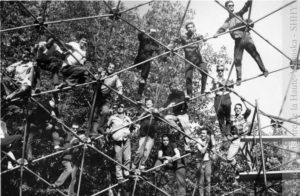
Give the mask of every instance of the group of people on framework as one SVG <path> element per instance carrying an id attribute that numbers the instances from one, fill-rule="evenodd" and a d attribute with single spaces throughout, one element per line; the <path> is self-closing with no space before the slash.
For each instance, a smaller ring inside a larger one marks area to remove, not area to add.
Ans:
<path id="1" fill-rule="evenodd" d="M 128 171 L 138 173 L 145 170 L 147 161 L 155 142 L 159 122 L 166 122 L 171 126 L 170 133 L 181 133 L 185 152 L 195 152 L 197 156 L 197 176 L 200 195 L 210 195 L 211 171 L 211 154 L 215 152 L 215 144 L 214 133 L 207 128 L 196 128 L 198 137 L 191 138 L 191 127 L 189 119 L 187 102 L 193 94 L 193 68 L 199 69 L 201 74 L 201 94 L 206 93 L 206 88 L 208 69 L 200 53 L 199 44 L 194 42 L 204 40 L 203 36 L 196 34 L 194 23 L 188 22 L 185 26 L 187 32 L 179 37 L 172 40 L 168 47 L 172 50 L 176 44 L 187 45 L 184 49 L 186 61 L 186 69 L 185 73 L 186 85 L 186 91 L 179 90 L 179 84 L 173 81 L 169 85 L 170 93 L 164 105 L 160 108 L 154 108 L 153 99 L 145 98 L 143 109 L 146 111 L 138 117 L 143 119 L 138 123 L 133 123 L 126 111 L 124 103 L 115 104 L 115 109 L 112 107 L 116 97 L 123 96 L 123 86 L 119 76 L 115 74 L 115 65 L 110 61 L 104 69 L 98 69 L 98 74 L 93 77 L 103 81 L 96 87 L 95 106 L 91 131 L 88 136 L 78 130 L 80 125 L 74 121 L 72 125 L 72 132 L 78 135 L 76 137 L 54 120 L 60 115 L 57 109 L 57 95 L 49 100 L 45 108 L 39 105 L 30 112 L 27 122 L 28 126 L 28 131 L 26 143 L 26 154 L 28 162 L 34 160 L 32 152 L 32 143 L 35 136 L 39 133 L 50 132 L 53 139 L 53 149 L 58 150 L 64 150 L 76 145 L 83 141 L 89 142 L 93 139 L 97 139 L 101 135 L 109 135 L 114 144 L 115 159 L 118 163 L 115 172 L 117 180 L 121 183 L 132 174 Z M 40 74 L 40 69 L 50 72 L 54 88 L 58 89 L 84 83 L 90 73 L 83 65 L 86 61 L 87 41 L 86 37 L 81 37 L 77 40 L 62 45 L 66 50 L 61 49 L 62 43 L 51 37 L 46 40 L 42 41 L 35 45 L 33 51 L 24 51 L 22 60 L 7 67 L 7 73 L 1 79 L 1 89 L 3 97 L 6 102 L 19 98 L 31 96 L 31 91 L 39 94 L 41 85 Z M 237 103 L 234 108 L 235 114 L 231 116 L 231 104 L 230 93 L 234 83 L 224 78 L 224 65 L 218 65 L 216 69 L 218 74 L 217 78 L 213 80 L 213 89 L 216 93 L 214 104 L 221 132 L 231 143 L 227 156 L 228 161 L 237 172 L 241 170 L 235 158 L 240 149 L 243 149 L 244 143 L 240 141 L 241 136 L 249 133 L 247 119 L 251 112 L 243 100 L 246 111 L 242 114 L 243 104 Z M 170 140 L 170 135 L 163 135 L 155 166 L 164 164 L 165 168 L 175 172 L 178 185 L 177 195 L 186 195 L 186 164 L 180 153 L 178 146 Z M 144 32 L 138 33 L 139 47 L 134 63 L 142 63 L 137 67 L 141 72 L 141 78 L 139 82 L 137 101 L 142 102 L 143 94 L 150 71 L 151 61 L 143 62 L 151 58 L 153 54 L 160 52 L 159 44 L 150 37 L 157 37 L 157 29 L 150 29 L 149 36 Z M 237 85 L 241 85 L 241 63 L 244 49 L 252 56 L 266 78 L 268 73 L 254 44 L 247 27 L 229 32 L 235 41 L 234 60 L 237 73 Z M 71 179 L 68 195 L 75 195 L 74 189 L 79 161 L 78 150 L 74 149 L 65 153 L 62 160 L 64 171 L 52 185 L 55 188 L 61 186 L 70 175 Z M 8 136 L 5 123 L 1 119 L 1 145 L 10 159 L 8 163 L 8 168 L 12 168 L 12 162 L 16 160 L 9 148 L 11 144 L 20 140 L 21 135 Z M 244 25 L 233 15 L 234 9 L 233 1 L 226 1 L 225 6 L 229 12 L 229 16 L 215 36 L 227 30 Z M 130 138 L 133 133 L 139 133 L 139 146 L 132 162 L 131 160 L 131 143 Z M 248 0 L 240 11 L 235 13 L 241 20 L 251 5 L 252 1 Z M 65 137 L 58 133 L 61 129 L 69 134 Z M 59 71 L 63 77 L 63 82 L 59 84 Z M 164 110 L 172 110 L 166 115 L 161 115 Z M 33 57 L 31 52 L 35 53 L 35 62 L 31 60 Z M 7 77 L 9 73 L 13 73 L 14 78 Z M 251 161 L 247 159 L 251 170 Z M 160 168 L 155 171 L 157 177 Z M 114 91 L 118 96 L 113 96 Z"/>

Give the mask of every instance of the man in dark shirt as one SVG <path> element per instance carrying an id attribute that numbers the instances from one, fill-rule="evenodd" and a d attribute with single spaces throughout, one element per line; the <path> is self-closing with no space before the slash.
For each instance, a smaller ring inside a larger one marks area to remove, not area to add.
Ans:
<path id="1" fill-rule="evenodd" d="M 166 164 L 165 169 L 174 171 L 175 172 L 176 178 L 178 185 L 177 195 L 180 196 L 185 196 L 186 194 L 186 184 L 185 180 L 186 176 L 186 172 L 185 165 L 183 159 L 179 159 L 177 158 L 180 158 L 180 153 L 175 143 L 170 143 L 170 139 L 168 135 L 167 136 L 166 134 L 162 136 L 162 140 L 163 140 L 158 152 L 158 158 L 156 162 L 154 167 L 159 166 L 157 165 Z M 155 172 L 159 172 L 161 168 L 157 168 Z M 174 160 L 177 159 L 178 159 L 178 160 Z"/>
<path id="2" fill-rule="evenodd" d="M 192 63 L 200 68 L 201 68 L 201 93 L 203 94 L 205 91 L 207 79 L 207 75 L 206 73 L 208 72 L 207 68 L 207 64 L 203 60 L 200 52 L 199 43 L 196 43 L 184 48 L 185 58 Z M 199 35 L 195 33 L 195 24 L 192 22 L 187 22 L 185 28 L 186 26 L 187 33 L 173 40 L 169 46 L 170 48 L 174 48 L 174 44 L 177 44 L 186 45 L 199 40 L 203 39 L 203 36 Z M 186 63 L 185 77 L 186 79 L 186 90 L 188 95 L 192 97 L 192 90 L 193 90 L 192 86 L 193 74 L 194 66 L 187 62 Z"/>
<path id="3" fill-rule="evenodd" d="M 260 56 L 255 46 L 250 34 L 249 29 L 241 29 L 230 32 L 231 37 L 235 40 L 234 55 L 234 60 L 236 68 L 237 76 L 237 85 L 241 84 L 242 61 L 243 53 L 244 49 L 249 53 L 256 62 L 260 69 L 263 73 L 265 77 L 267 77 L 269 72 L 267 70 L 264 65 Z M 226 1 L 225 6 L 228 10 L 229 12 L 229 16 L 226 20 L 224 24 L 218 30 L 214 37 L 217 37 L 220 33 L 224 32 L 228 29 L 233 29 L 238 27 L 244 25 L 241 21 L 236 18 L 232 13 L 234 12 L 234 5 L 233 1 L 229 0 L 231 1 Z M 252 0 L 248 0 L 240 11 L 235 13 L 242 21 L 243 19 L 244 21 L 243 16 L 248 10 L 252 3 Z"/>
<path id="4" fill-rule="evenodd" d="M 215 112 L 216 112 L 219 124 L 222 135 L 226 136 L 230 135 L 230 130 L 231 122 L 230 124 L 231 110 L 231 104 L 230 92 L 228 88 L 224 89 L 222 89 L 215 91 L 215 98 L 214 102 Z M 225 67 L 222 65 L 218 65 L 217 68 L 217 78 L 213 80 L 213 83 L 212 90 L 214 90 L 225 86 L 226 82 L 226 80 L 224 77 L 224 73 Z M 227 86 L 229 87 L 233 87 L 232 85 L 233 81 L 228 81 Z"/>
<path id="5" fill-rule="evenodd" d="M 58 109 L 53 98 L 48 103 L 46 108 L 47 108 L 50 113 L 50 114 L 41 107 L 39 106 L 33 109 L 31 113 L 28 118 L 28 137 L 26 145 L 26 148 L 27 158 L 29 161 L 33 159 L 32 150 L 32 143 L 36 135 L 50 131 L 51 131 L 53 141 L 54 149 L 59 148 L 60 140 L 62 140 L 58 133 L 59 128 L 56 125 L 56 124 L 55 120 L 50 117 L 53 116 L 58 116 Z"/>
<path id="6" fill-rule="evenodd" d="M 134 64 L 137 64 L 151 58 L 154 52 L 158 53 L 159 51 L 159 46 L 157 42 L 152 39 L 143 32 L 138 33 L 138 39 L 140 43 L 138 51 L 138 53 L 135 59 Z M 146 85 L 147 79 L 149 75 L 150 70 L 151 60 L 147 62 L 142 64 L 138 66 L 137 67 L 138 70 L 141 70 L 141 78 L 139 83 L 138 94 L 139 101 L 142 97 L 143 92 Z M 155 29 L 150 29 L 149 35 L 155 38 L 157 33 Z"/>
<path id="7" fill-rule="evenodd" d="M 156 133 L 157 125 L 157 119 L 152 115 L 142 120 L 141 121 L 139 145 L 134 161 L 134 165 L 133 168 L 136 168 L 140 162 L 140 167 L 138 168 L 142 170 L 145 169 L 145 163 L 147 160 L 154 144 L 154 138 Z M 155 108 L 153 108 L 153 101 L 149 98 L 145 100 L 146 110 L 146 111 L 141 114 L 139 118 L 140 118 L 150 113 L 157 112 Z"/>
<path id="8" fill-rule="evenodd" d="M 169 86 L 171 93 L 168 97 L 166 103 L 164 104 L 164 108 L 173 108 L 172 114 L 169 114 L 164 117 L 167 122 L 172 126 L 172 131 L 175 132 L 179 132 L 177 131 L 183 129 L 184 133 L 188 135 L 190 134 L 190 126 L 189 117 L 187 113 L 187 104 L 185 101 L 185 93 L 182 91 L 178 89 L 178 85 L 176 82 L 172 82 Z M 190 150 L 188 143 L 189 143 L 189 139 L 185 136 L 185 150 L 188 151 Z M 176 123 L 180 123 L 182 128 L 180 128 L 180 126 Z M 182 104 L 172 107 L 177 104 L 180 103 Z"/>

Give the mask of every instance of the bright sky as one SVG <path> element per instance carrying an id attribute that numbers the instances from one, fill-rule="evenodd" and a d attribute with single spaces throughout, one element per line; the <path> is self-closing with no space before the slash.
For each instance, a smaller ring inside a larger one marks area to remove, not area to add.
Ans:
<path id="1" fill-rule="evenodd" d="M 283 9 L 261 21 L 255 24 L 254 29 L 282 51 L 288 56 L 292 58 L 296 57 L 294 44 L 298 48 L 300 37 L 300 33 L 294 30 L 296 25 L 300 30 L 300 3 L 296 2 L 290 6 Z M 254 104 L 257 98 L 260 109 L 267 113 L 278 116 L 290 78 L 291 68 L 286 70 L 271 74 L 266 78 L 263 77 L 246 82 L 239 87 L 235 87 L 235 90 L 249 101 Z M 198 33 L 203 34 L 213 35 L 224 22 L 228 15 L 227 11 L 212 0 L 192 0 L 190 6 L 196 13 L 194 20 L 196 27 Z M 289 61 L 271 46 L 259 37 L 253 32 L 250 33 L 266 67 L 270 71 L 278 69 L 289 65 Z M 291 86 L 284 110 L 280 117 L 289 118 L 296 114 L 300 115 L 300 71 L 298 71 Z M 273 11 L 291 1 L 284 0 L 274 0 L 270 1 L 260 0 L 253 0 L 253 5 L 250 19 L 255 20 Z M 242 63 L 242 78 L 244 79 L 256 76 L 261 73 L 257 65 L 250 55 L 245 50 Z M 219 50 L 222 45 L 226 45 L 229 54 L 232 58 L 233 54 L 234 42 L 229 34 L 217 38 L 219 39 L 208 40 L 215 50 Z M 126 1 L 124 6 L 131 7 L 146 1 Z M 235 11 L 240 10 L 246 1 L 239 1 L 235 1 Z M 137 10 L 141 15 L 145 13 L 149 7 L 145 5 Z M 262 126 L 270 124 L 269 118 L 261 117 Z M 241 100 L 232 94 L 232 102 L 236 103 Z M 231 77 L 236 81 L 235 68 Z M 248 13 L 245 13 L 244 18 L 248 18 Z M 300 125 L 296 128 L 299 134 Z M 188 1 L 182 1 L 185 6 Z M 216 73 L 210 73 L 215 77 Z M 224 0 L 219 1 L 224 4 Z"/>

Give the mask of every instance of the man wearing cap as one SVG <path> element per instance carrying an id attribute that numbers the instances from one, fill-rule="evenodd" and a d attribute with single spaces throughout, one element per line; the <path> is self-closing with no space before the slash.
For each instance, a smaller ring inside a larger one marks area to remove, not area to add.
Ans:
<path id="1" fill-rule="evenodd" d="M 222 135 L 229 136 L 230 134 L 231 120 L 230 122 L 231 114 L 231 101 L 229 88 L 233 88 L 233 81 L 228 81 L 227 86 L 225 88 L 226 81 L 224 77 L 224 71 L 225 67 L 222 65 L 218 65 L 217 68 L 217 78 L 213 80 L 213 85 L 211 90 L 215 90 L 215 98 L 214 102 L 215 112 L 216 112 L 219 124 Z"/>
<path id="2" fill-rule="evenodd" d="M 139 32 L 138 34 L 139 46 L 138 53 L 135 59 L 134 64 L 137 64 L 142 62 L 151 58 L 154 52 L 158 53 L 159 51 L 159 47 L 158 43 L 145 34 L 145 32 Z M 149 61 L 137 66 L 137 70 L 141 70 L 141 78 L 139 82 L 138 93 L 138 100 L 142 99 L 143 92 L 146 85 L 148 76 L 149 76 L 151 61 Z M 149 35 L 154 38 L 156 37 L 157 33 L 156 29 L 150 29 Z"/>
<path id="3" fill-rule="evenodd" d="M 116 177 L 118 181 L 118 182 L 122 182 L 129 174 L 131 159 L 131 148 L 130 137 L 131 133 L 130 129 L 135 126 L 130 125 L 132 122 L 130 118 L 126 115 L 125 114 L 125 107 L 122 103 L 118 105 L 117 114 L 111 116 L 108 121 L 107 124 L 108 128 L 106 133 L 110 134 L 114 144 L 115 156 L 115 160 L 119 163 L 128 168 L 126 169 L 122 168 L 119 164 L 116 164 Z"/>
<path id="4" fill-rule="evenodd" d="M 266 69 L 258 52 L 251 37 L 249 30 L 251 30 L 248 28 L 243 28 L 238 30 L 232 31 L 230 33 L 231 37 L 235 40 L 234 55 L 234 61 L 236 69 L 237 75 L 237 85 L 240 85 L 242 80 L 241 75 L 242 70 L 241 65 L 242 67 L 242 61 L 243 53 L 244 49 L 249 53 L 256 62 L 265 77 L 267 77 L 269 73 L 267 69 Z M 227 9 L 229 13 L 229 17 L 225 20 L 224 24 L 218 30 L 214 37 L 217 37 L 220 33 L 224 32 L 228 29 L 230 30 L 244 25 L 241 21 L 236 18 L 232 13 L 234 12 L 234 5 L 233 1 L 230 0 L 225 2 L 225 6 Z M 242 21 L 243 19 L 244 21 L 243 16 L 248 10 L 252 3 L 252 0 L 248 0 L 240 11 L 235 13 Z"/>
<path id="5" fill-rule="evenodd" d="M 111 88 L 116 90 L 119 93 L 115 95 L 115 99 L 116 99 L 121 95 L 123 94 L 123 86 L 121 81 L 118 75 L 111 75 L 113 74 L 115 70 L 115 66 L 113 63 L 109 62 L 106 67 L 105 69 L 100 69 L 98 70 L 99 74 L 98 75 L 99 79 L 104 78 L 105 78 L 102 82 L 98 91 L 97 100 L 96 100 L 94 116 L 93 121 L 92 133 L 89 134 L 93 137 L 98 136 L 99 132 L 103 133 L 105 132 L 105 128 L 104 128 L 109 116 L 113 111 L 110 109 L 113 102 L 113 96 Z"/>
<path id="6" fill-rule="evenodd" d="M 37 70 L 36 79 L 38 83 L 37 86 L 39 86 L 40 80 L 40 70 L 38 69 L 42 69 L 51 72 L 52 76 L 53 84 L 55 86 L 59 84 L 59 80 L 58 75 L 61 63 L 59 59 L 55 57 L 56 52 L 57 53 L 61 55 L 65 54 L 57 44 L 56 44 L 54 39 L 50 37 L 46 40 L 48 41 L 42 41 L 35 45 L 34 50 L 36 53 Z"/>
<path id="7" fill-rule="evenodd" d="M 85 63 L 86 59 L 87 41 L 85 37 L 83 37 L 77 42 L 70 42 L 65 45 L 69 48 L 69 53 L 64 60 L 61 68 L 61 72 L 64 77 L 64 82 L 56 86 L 57 89 L 62 88 L 68 85 L 72 86 L 78 84 L 84 83 L 86 79 L 88 73 L 86 69 L 83 65 Z"/>
<path id="8" fill-rule="evenodd" d="M 195 43 L 184 48 L 185 56 L 185 58 L 190 62 L 186 62 L 185 78 L 186 80 L 186 89 L 187 95 L 191 97 L 193 92 L 193 74 L 194 66 L 195 64 L 198 68 L 201 74 L 201 91 L 202 95 L 205 92 L 207 80 L 207 63 L 204 62 L 202 56 L 200 52 L 200 47 L 199 43 Z M 187 31 L 184 35 L 182 35 L 178 38 L 174 39 L 168 47 L 170 48 L 174 48 L 176 43 L 177 44 L 186 45 L 203 39 L 203 36 L 196 33 L 195 24 L 192 22 L 187 22 L 185 26 L 185 27 Z M 194 65 L 190 64 L 193 63 Z"/>

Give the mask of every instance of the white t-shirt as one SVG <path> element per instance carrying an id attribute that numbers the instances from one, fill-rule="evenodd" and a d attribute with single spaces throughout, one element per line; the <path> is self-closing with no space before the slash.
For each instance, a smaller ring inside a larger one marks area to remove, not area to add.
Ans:
<path id="1" fill-rule="evenodd" d="M 14 79 L 15 79 L 17 83 L 21 83 L 22 85 L 26 85 L 31 86 L 32 82 L 33 72 L 33 63 L 31 62 L 23 63 L 23 61 L 20 61 L 13 64 L 6 68 L 7 71 L 10 72 L 15 71 L 15 74 Z"/>
<path id="2" fill-rule="evenodd" d="M 62 68 L 63 67 L 67 65 L 77 65 L 79 64 L 78 61 L 83 65 L 86 59 L 86 51 L 81 49 L 79 43 L 75 42 L 70 42 L 66 45 L 68 45 L 72 47 L 72 56 L 71 54 L 67 56 L 63 62 Z M 74 55 L 75 57 L 75 58 L 73 57 Z"/>

